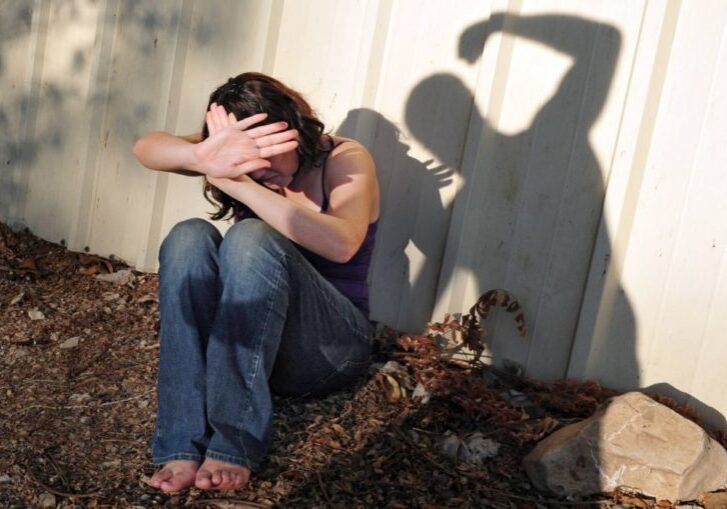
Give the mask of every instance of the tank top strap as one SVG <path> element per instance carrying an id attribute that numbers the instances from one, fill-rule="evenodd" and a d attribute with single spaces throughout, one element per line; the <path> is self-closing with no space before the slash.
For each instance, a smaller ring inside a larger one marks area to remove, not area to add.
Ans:
<path id="1" fill-rule="evenodd" d="M 327 211 L 329 205 L 328 198 L 325 187 L 325 172 L 327 164 L 327 160 L 332 151 L 342 144 L 347 142 L 349 140 L 344 140 L 334 143 L 330 150 L 326 154 L 323 160 L 321 168 L 321 185 L 322 195 L 321 212 Z"/>

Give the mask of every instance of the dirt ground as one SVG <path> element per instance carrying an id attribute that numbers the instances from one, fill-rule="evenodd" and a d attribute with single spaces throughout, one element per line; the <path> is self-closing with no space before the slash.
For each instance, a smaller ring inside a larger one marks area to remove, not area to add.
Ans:
<path id="1" fill-rule="evenodd" d="M 14 233 L 0 224 L 0 422 L 0 508 L 93 508 L 110 507 L 327 508 L 427 508 L 672 507 L 649 499 L 613 493 L 585 500 L 559 500 L 534 491 L 520 463 L 537 441 L 562 426 L 587 416 L 613 393 L 594 383 L 559 382 L 550 384 L 521 378 L 515 371 L 499 371 L 480 364 L 466 366 L 446 358 L 437 337 L 458 324 L 451 317 L 420 336 L 405 336 L 384 328 L 377 336 L 372 367 L 356 386 L 321 400 L 277 400 L 273 443 L 269 456 L 246 489 L 236 492 L 203 492 L 194 488 L 173 496 L 159 493 L 144 482 L 152 473 L 149 445 L 154 423 L 158 324 L 157 275 L 129 271 L 121 262 L 73 252 L 24 233 Z M 463 457 L 461 443 L 476 437 L 491 448 L 477 457 Z"/>

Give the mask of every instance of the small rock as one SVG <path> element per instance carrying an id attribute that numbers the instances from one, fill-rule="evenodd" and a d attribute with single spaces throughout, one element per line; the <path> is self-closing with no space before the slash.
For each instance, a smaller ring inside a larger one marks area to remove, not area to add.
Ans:
<path id="1" fill-rule="evenodd" d="M 562 496 L 573 495 L 587 495 L 611 491 L 619 487 L 628 487 L 659 500 L 680 501 L 694 500 L 703 493 L 717 490 L 727 484 L 727 451 L 696 424 L 639 392 L 633 392 L 614 398 L 586 420 L 562 428 L 541 441 L 523 462 L 530 481 L 536 488 Z"/>
<path id="2" fill-rule="evenodd" d="M 416 386 L 412 394 L 412 399 L 419 402 L 423 404 L 427 404 L 431 397 L 430 393 L 426 390 L 420 381 Z"/>
<path id="3" fill-rule="evenodd" d="M 474 432 L 468 439 L 464 440 L 455 434 L 448 434 L 442 444 L 442 450 L 444 454 L 456 463 L 462 462 L 475 465 L 482 465 L 485 460 L 495 457 L 499 453 L 500 444 L 493 440 L 484 438 L 481 432 Z"/>
<path id="4" fill-rule="evenodd" d="M 11 477 L 6 474 L 2 474 L 1 476 L 0 474 L 0 484 L 7 484 L 11 482 L 12 481 Z"/>
<path id="5" fill-rule="evenodd" d="M 79 420 L 81 424 L 87 424 L 90 420 L 91 419 L 87 416 L 82 416 Z"/>
<path id="6" fill-rule="evenodd" d="M 101 465 L 102 468 L 109 469 L 116 469 L 120 467 L 121 465 L 121 461 L 117 459 L 109 461 L 105 462 L 104 461 Z"/>
<path id="7" fill-rule="evenodd" d="M 462 440 L 455 434 L 449 434 L 444 440 L 442 444 L 442 450 L 444 454 L 454 462 L 458 462 L 460 450 L 462 446 Z"/>
<path id="8" fill-rule="evenodd" d="M 70 401 L 74 403 L 79 403 L 92 399 L 92 396 L 88 393 L 74 393 L 69 396 L 69 401 Z"/>
<path id="9" fill-rule="evenodd" d="M 486 438 L 479 432 L 474 432 L 464 444 L 460 452 L 460 456 L 463 462 L 475 465 L 482 465 L 485 460 L 495 457 L 499 453 L 500 444 L 492 439 Z"/>
<path id="10" fill-rule="evenodd" d="M 124 269 L 119 271 L 107 274 L 100 274 L 96 275 L 96 279 L 101 281 L 110 282 L 119 285 L 123 285 L 132 283 L 136 277 L 130 269 Z"/>
<path id="11" fill-rule="evenodd" d="M 80 337 L 76 336 L 77 337 L 72 337 L 63 342 L 60 346 L 61 349 L 70 349 L 78 347 L 78 346 L 80 342 Z"/>
<path id="12" fill-rule="evenodd" d="M 45 319 L 45 315 L 40 311 L 37 309 L 33 309 L 28 311 L 28 314 L 31 320 L 40 320 Z"/>
<path id="13" fill-rule="evenodd" d="M 54 495 L 49 493 L 44 493 L 39 496 L 39 507 L 43 509 L 54 509 L 56 506 L 56 500 Z"/>
<path id="14" fill-rule="evenodd" d="M 9 305 L 12 305 L 10 306 L 17 304 L 22 301 L 25 296 L 25 292 L 20 292 L 19 294 L 14 297 L 13 298 L 10 302 Z"/>

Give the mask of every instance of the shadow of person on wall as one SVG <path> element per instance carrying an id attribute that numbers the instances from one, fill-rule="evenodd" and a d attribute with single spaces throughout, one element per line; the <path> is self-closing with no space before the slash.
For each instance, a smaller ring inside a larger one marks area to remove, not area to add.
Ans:
<path id="1" fill-rule="evenodd" d="M 477 294 L 491 288 L 506 288 L 521 301 L 531 332 L 524 341 L 516 336 L 508 316 L 499 316 L 492 327 L 490 347 L 495 363 L 510 359 L 524 366 L 528 375 L 548 379 L 567 377 L 594 378 L 611 387 L 623 390 L 639 388 L 642 382 L 636 350 L 637 325 L 631 303 L 621 283 L 618 264 L 611 264 L 612 234 L 601 220 L 608 169 L 601 166 L 589 138 L 607 100 L 621 48 L 621 35 L 615 27 L 592 20 L 564 15 L 523 16 L 499 13 L 466 29 L 460 37 L 460 56 L 472 65 L 497 31 L 535 42 L 571 57 L 572 63 L 562 78 L 555 93 L 541 106 L 526 129 L 509 135 L 497 127 L 511 100 L 503 91 L 518 76 L 510 71 L 512 45 L 502 43 L 486 114 L 473 105 L 468 138 L 474 145 L 462 161 L 447 158 L 446 139 L 428 127 L 440 117 L 434 117 L 432 104 L 471 104 L 474 95 L 457 76 L 439 72 L 421 81 L 412 91 L 406 107 L 406 123 L 411 133 L 447 167 L 462 165 L 462 189 L 457 197 L 438 289 L 454 311 L 465 310 L 462 293 Z M 700 415 L 722 424 L 725 417 L 665 383 L 651 386 L 651 390 L 693 404 Z M 602 488 L 605 481 L 599 460 L 603 454 L 600 441 L 591 445 L 594 459 L 572 481 L 588 469 Z M 597 237 L 607 248 L 599 251 L 603 259 L 593 259 Z M 583 305 L 587 283 L 589 287 L 589 309 Z M 607 276 L 617 284 L 603 290 Z"/>
<path id="2" fill-rule="evenodd" d="M 521 16 L 499 13 L 464 30 L 459 40 L 459 55 L 471 64 L 477 60 L 494 33 L 501 32 L 536 42 L 572 57 L 572 64 L 562 78 L 555 93 L 539 109 L 528 127 L 511 135 L 497 130 L 498 118 L 489 118 L 505 105 L 504 78 L 510 82 L 518 76 L 495 76 L 503 85 L 499 91 L 494 87 L 486 117 L 474 102 L 474 94 L 457 76 L 443 72 L 426 78 L 413 88 L 406 106 L 406 123 L 412 133 L 447 167 L 462 167 L 462 186 L 456 204 L 438 287 L 441 296 L 447 296 L 451 306 L 463 310 L 472 303 L 462 301 L 466 284 L 475 284 L 475 295 L 491 288 L 505 288 L 520 300 L 531 332 L 529 339 L 518 338 L 509 316 L 499 316 L 492 326 L 492 353 L 495 360 L 510 359 L 524 365 L 530 375 L 551 379 L 566 376 L 603 205 L 605 176 L 589 140 L 589 133 L 602 110 L 609 91 L 621 45 L 621 36 L 615 27 L 584 18 L 562 15 Z M 432 104 L 472 104 L 467 144 L 478 154 L 465 161 L 451 157 L 446 138 L 426 127 L 434 123 Z M 617 367 L 622 387 L 638 387 L 639 375 L 634 349 L 635 324 L 628 304 L 619 319 L 628 328 L 609 349 L 610 362 Z M 510 72 L 504 62 L 497 73 Z M 618 293 L 628 303 L 624 292 Z"/>
<path id="3" fill-rule="evenodd" d="M 411 148 L 404 141 L 404 136 L 398 127 L 379 112 L 365 108 L 350 110 L 336 131 L 339 135 L 356 139 L 366 145 L 376 162 L 381 196 L 381 217 L 377 235 L 376 250 L 369 274 L 371 287 L 372 317 L 400 330 L 420 330 L 423 325 L 420 320 L 423 310 L 428 319 L 433 307 L 451 208 L 443 202 L 440 190 L 452 183 L 453 170 L 442 165 L 435 165 L 430 161 L 422 162 L 408 154 Z M 419 257 L 412 250 L 424 254 Z"/>

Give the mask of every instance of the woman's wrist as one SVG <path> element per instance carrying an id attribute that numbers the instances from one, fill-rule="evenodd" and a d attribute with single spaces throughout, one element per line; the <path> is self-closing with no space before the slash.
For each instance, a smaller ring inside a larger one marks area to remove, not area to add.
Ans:
<path id="1" fill-rule="evenodd" d="M 184 159 L 186 160 L 186 164 L 189 169 L 198 173 L 202 175 L 208 175 L 207 171 L 200 154 L 200 144 L 190 144 L 185 147 Z"/>

